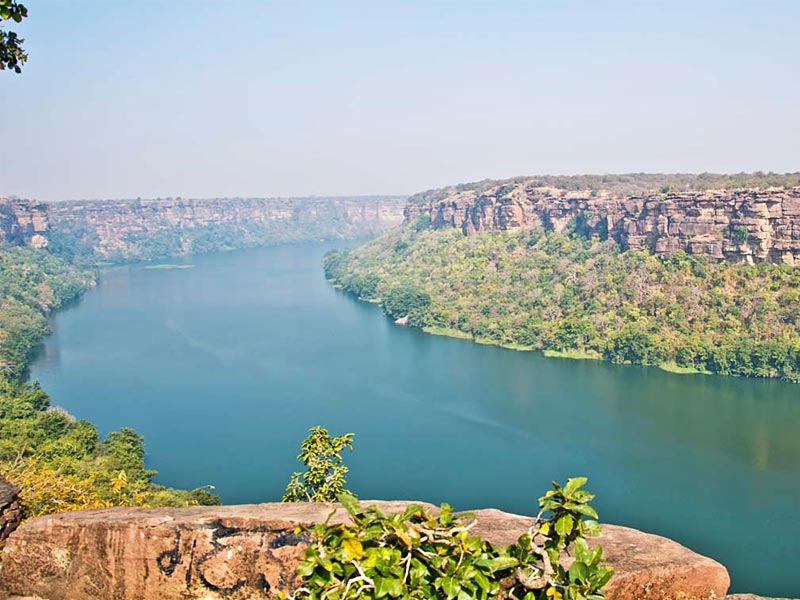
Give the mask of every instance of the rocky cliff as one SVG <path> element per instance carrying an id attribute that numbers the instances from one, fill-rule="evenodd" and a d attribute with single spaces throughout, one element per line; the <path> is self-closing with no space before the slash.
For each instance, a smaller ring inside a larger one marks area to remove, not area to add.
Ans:
<path id="1" fill-rule="evenodd" d="M 88 248 L 109 259 L 145 258 L 251 246 L 287 241 L 363 237 L 375 234 L 401 222 L 404 197 L 315 198 L 276 199 L 180 199 L 120 201 L 84 201 L 49 203 L 38 203 L 22 200 L 0 200 L 0 242 L 71 249 Z"/>
<path id="2" fill-rule="evenodd" d="M 32 245 L 36 247 L 42 247 L 47 245 L 47 240 L 42 234 L 46 233 L 49 229 L 47 205 L 24 200 L 8 199 L 0 198 L 0 243 L 6 242 L 16 245 Z"/>
<path id="3" fill-rule="evenodd" d="M 295 570 L 309 541 L 308 527 L 326 521 L 335 505 L 300 503 L 170 509 L 108 509 L 53 515 L 30 520 L 9 537 L 0 566 L 0 592 L 52 600 L 94 600 L 100 598 L 120 600 L 176 600 L 238 598 L 261 599 L 274 598 L 279 590 L 290 594 L 300 585 Z M 724 597 L 730 582 L 725 567 L 665 538 L 614 525 L 605 525 L 599 538 L 606 560 L 616 571 L 606 588 L 608 600 L 692 600 Z M 476 522 L 471 532 L 498 545 L 508 545 L 529 529 L 532 518 L 489 509 L 473 511 Z M 380 508 L 387 513 L 401 512 L 408 503 L 379 501 Z M 340 522 L 348 517 L 340 506 L 331 522 Z"/>
<path id="4" fill-rule="evenodd" d="M 538 178 L 524 178 L 500 182 L 485 182 L 472 186 L 455 186 L 414 195 L 405 210 L 405 221 L 422 226 L 459 228 L 467 235 L 491 231 L 507 231 L 538 226 L 560 232 L 572 227 L 585 234 L 614 239 L 626 248 L 647 248 L 659 255 L 669 255 L 681 249 L 689 253 L 746 262 L 767 261 L 800 265 L 800 187 L 784 187 L 691 191 L 625 192 L 624 188 L 575 190 L 551 186 L 552 182 Z"/>

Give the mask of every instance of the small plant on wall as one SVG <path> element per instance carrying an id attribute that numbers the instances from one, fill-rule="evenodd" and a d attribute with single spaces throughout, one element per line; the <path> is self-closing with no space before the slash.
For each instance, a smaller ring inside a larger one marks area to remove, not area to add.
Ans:
<path id="1" fill-rule="evenodd" d="M 309 429 L 310 434 L 301 444 L 301 452 L 297 457 L 306 467 L 306 472 L 294 472 L 282 498 L 282 502 L 335 502 L 340 494 L 349 493 L 345 488 L 346 483 L 345 478 L 349 470 L 343 463 L 342 452 L 346 449 L 352 450 L 353 433 L 348 433 L 341 436 L 331 436 L 325 428 L 316 426 Z"/>

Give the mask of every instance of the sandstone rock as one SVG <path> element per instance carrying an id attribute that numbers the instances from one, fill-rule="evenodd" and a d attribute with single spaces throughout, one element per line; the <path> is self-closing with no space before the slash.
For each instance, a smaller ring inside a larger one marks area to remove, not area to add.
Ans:
<path id="1" fill-rule="evenodd" d="M 49 600 L 147 600 L 241 598 L 271 598 L 277 590 L 291 591 L 299 584 L 294 570 L 310 538 L 295 528 L 320 522 L 329 516 L 335 505 L 315 504 L 265 504 L 257 505 L 168 509 L 107 509 L 64 514 L 32 519 L 10 536 L 0 564 L 0 588 L 13 595 L 36 596 Z M 608 587 L 608 600 L 703 598 L 724 596 L 729 586 L 728 572 L 722 566 L 667 539 L 623 527 L 606 525 L 599 540 L 616 573 Z M 490 510 L 474 511 L 478 522 L 475 532 L 498 544 L 510 543 L 529 527 L 531 518 Z M 402 511 L 407 502 L 379 502 L 385 512 Z M 341 508 L 332 519 L 338 523 L 347 516 Z"/>
<path id="2" fill-rule="evenodd" d="M 614 239 L 626 248 L 649 249 L 659 255 L 668 255 L 680 250 L 695 254 L 748 262 L 756 260 L 797 264 L 800 260 L 800 188 L 759 190 L 724 190 L 704 192 L 655 193 L 639 196 L 621 196 L 606 192 L 570 191 L 541 186 L 535 178 L 523 178 L 497 184 L 478 191 L 451 187 L 412 196 L 405 210 L 405 221 L 414 222 L 421 216 L 429 216 L 433 228 L 454 227 L 469 235 L 490 231 L 506 231 L 537 227 L 563 233 L 570 225 L 580 227 L 585 233 Z"/>
<path id="3" fill-rule="evenodd" d="M 205 229 L 214 237 L 219 227 L 225 227 L 225 235 L 237 235 L 238 247 L 259 245 L 264 243 L 310 239 L 355 238 L 377 234 L 401 222 L 405 197 L 393 197 L 313 198 L 284 198 L 182 199 L 119 201 L 82 201 L 47 203 L 0 199 L 0 242 L 47 247 L 50 233 L 55 231 L 66 234 L 93 247 L 101 255 L 129 258 L 140 257 L 142 238 L 153 239 L 165 244 L 175 253 L 190 251 L 194 233 Z"/>
<path id="4" fill-rule="evenodd" d="M 734 594 L 726 596 L 721 600 L 789 600 L 791 599 L 773 598 L 768 598 L 751 594 Z"/>
<path id="5" fill-rule="evenodd" d="M 31 236 L 30 245 L 35 248 L 45 248 L 49 246 L 49 240 L 44 236 L 38 233 Z"/>
<path id="6" fill-rule="evenodd" d="M 0 549 L 4 545 L 5 541 L 8 537 L 19 525 L 21 521 L 21 503 L 18 495 L 21 490 L 0 476 Z"/>

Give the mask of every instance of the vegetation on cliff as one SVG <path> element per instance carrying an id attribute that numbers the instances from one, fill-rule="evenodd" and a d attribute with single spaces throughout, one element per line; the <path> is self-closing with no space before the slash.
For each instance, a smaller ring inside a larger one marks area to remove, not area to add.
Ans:
<path id="1" fill-rule="evenodd" d="M 502 548 L 470 533 L 469 515 L 455 515 L 445 503 L 436 515 L 421 505 L 410 504 L 403 513 L 388 516 L 375 506 L 363 508 L 354 497 L 343 494 L 340 500 L 350 515 L 353 524 L 321 524 L 314 528 L 311 542 L 297 571 L 304 583 L 293 595 L 294 599 L 321 600 L 327 598 L 352 599 L 409 598 L 486 599 L 490 598 L 528 600 L 603 600 L 602 590 L 613 574 L 613 569 L 602 565 L 602 547 L 589 548 L 587 538 L 600 532 L 596 513 L 589 503 L 595 496 L 582 489 L 586 478 L 573 478 L 563 486 L 557 484 L 539 500 L 540 511 L 528 531 L 513 544 Z M 567 565 L 563 559 L 567 554 L 571 559 Z"/>
<path id="2" fill-rule="evenodd" d="M 17 379 L 22 375 L 34 348 L 48 331 L 47 315 L 53 310 L 76 298 L 93 282 L 92 274 L 44 251 L 28 247 L 0 247 L 0 376 L 9 379 Z"/>
<path id="3" fill-rule="evenodd" d="M 569 191 L 588 191 L 598 192 L 602 190 L 618 195 L 637 194 L 654 192 L 703 191 L 723 189 L 764 189 L 773 187 L 786 188 L 800 186 L 800 172 L 790 173 L 757 172 L 751 173 L 742 172 L 734 174 L 703 173 L 699 174 L 681 173 L 639 173 L 592 175 L 545 175 L 529 177 L 525 176 L 502 180 L 487 179 L 419 193 L 411 197 L 411 202 L 422 201 L 432 195 L 448 193 L 452 190 L 482 192 L 499 185 L 511 185 L 518 182 L 531 181 L 542 187 L 552 187 Z"/>
<path id="4" fill-rule="evenodd" d="M 340 502 L 349 514 L 352 523 L 330 524 L 330 518 L 314 527 L 304 559 L 296 570 L 303 582 L 290 600 L 411 598 L 554 600 L 604 600 L 603 588 L 613 575 L 613 569 L 602 565 L 602 547 L 589 548 L 587 538 L 600 533 L 597 513 L 590 504 L 595 496 L 583 489 L 587 478 L 570 478 L 563 487 L 553 481 L 553 488 L 539 499 L 539 512 L 528 531 L 513 544 L 502 549 L 470 532 L 470 513 L 456 514 L 444 503 L 437 514 L 421 505 L 411 504 L 401 513 L 387 515 L 374 505 L 363 508 L 355 496 L 344 488 L 347 471 L 341 454 L 344 449 L 352 449 L 353 433 L 335 437 L 323 428 L 315 425 L 301 444 L 299 459 L 307 468 L 305 473 L 293 473 L 282 502 Z M 565 554 L 571 557 L 568 565 L 562 562 Z M 285 593 L 279 592 L 277 597 L 289 600 Z"/>
<path id="5" fill-rule="evenodd" d="M 188 491 L 173 490 L 151 483 L 156 472 L 145 468 L 143 439 L 133 430 L 124 428 L 101 439 L 94 425 L 84 420 L 77 420 L 64 410 L 52 405 L 49 397 L 38 384 L 25 382 L 26 369 L 34 349 L 48 331 L 47 315 L 76 297 L 93 282 L 93 274 L 43 250 L 26 247 L 0 247 L 0 473 L 22 488 L 23 509 L 26 517 L 62 511 L 122 505 L 170 506 L 217 503 L 220 499 L 203 489 Z"/>
<path id="6" fill-rule="evenodd" d="M 728 374 L 800 380 L 800 269 L 778 264 L 736 264 L 680 253 L 663 259 L 644 251 L 623 251 L 614 241 L 584 237 L 574 230 L 565 234 L 532 230 L 465 236 L 455 229 L 433 230 L 424 223 L 403 225 L 356 249 L 334 251 L 325 258 L 325 275 L 336 284 L 362 298 L 380 302 L 392 318 L 407 317 L 410 325 L 508 347 L 571 353 L 613 361 Z"/>
<path id="7" fill-rule="evenodd" d="M 377 234 L 400 222 L 405 198 L 393 196 L 372 196 L 368 197 L 298 198 L 244 198 L 192 199 L 172 198 L 155 200 L 83 201 L 35 204 L 29 201 L 17 200 L 13 211 L 9 209 L 8 222 L 22 222 L 24 233 L 6 234 L 10 238 L 29 240 L 35 232 L 48 242 L 50 251 L 70 259 L 88 259 L 116 262 L 159 259 L 180 255 L 201 254 L 293 242 L 333 239 L 363 238 Z M 35 212 L 38 228 L 29 227 Z M 0 225 L 0 240 L 4 233 Z M 4 204 L 0 198 L 0 212 Z"/>

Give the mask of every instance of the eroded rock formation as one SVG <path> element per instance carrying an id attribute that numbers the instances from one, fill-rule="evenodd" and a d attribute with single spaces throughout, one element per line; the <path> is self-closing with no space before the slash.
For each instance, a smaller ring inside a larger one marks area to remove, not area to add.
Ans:
<path id="1" fill-rule="evenodd" d="M 680 250 L 695 254 L 746 262 L 767 261 L 800 265 L 800 187 L 766 189 L 638 193 L 627 195 L 605 191 L 574 191 L 542 186 L 538 179 L 519 179 L 471 189 L 453 186 L 412 196 L 405 211 L 405 220 L 416 224 L 421 217 L 430 219 L 431 228 L 457 227 L 466 235 L 490 231 L 508 231 L 537 226 L 559 232 L 573 226 L 586 234 L 612 238 L 626 248 L 647 248 L 659 255 L 668 255 Z"/>
<path id="2" fill-rule="evenodd" d="M 21 503 L 18 495 L 20 490 L 15 486 L 2 477 L 0 477 L 0 549 L 4 545 L 5 541 L 8 537 L 19 525 L 21 521 Z"/>
<path id="3" fill-rule="evenodd" d="M 46 247 L 47 239 L 42 235 L 48 231 L 49 227 L 46 204 L 32 202 L 24 200 L 6 199 L 0 198 L 0 243 L 4 242 L 18 245 L 27 244 L 37 247 Z"/>
<path id="4" fill-rule="evenodd" d="M 146 600 L 242 598 L 272 598 L 278 590 L 291 592 L 300 584 L 294 572 L 308 542 L 308 535 L 295 529 L 324 521 L 335 505 L 313 504 L 264 504 L 259 505 L 165 509 L 107 509 L 47 516 L 28 521 L 9 538 L 0 565 L 0 589 L 13 595 L 40 597 L 47 600 Z M 623 527 L 606 525 L 599 540 L 609 564 L 617 571 L 607 587 L 609 600 L 699 599 L 724 596 L 730 583 L 725 567 L 670 540 Z M 474 511 L 478 522 L 473 532 L 497 544 L 509 544 L 530 527 L 531 518 L 490 510 Z M 379 502 L 385 512 L 400 512 L 407 504 L 401 502 Z M 340 507 L 333 519 L 334 523 L 347 517 Z"/>
<path id="5" fill-rule="evenodd" d="M 148 258 L 152 255 L 178 254 L 289 241 L 360 237 L 373 235 L 401 222 L 405 197 L 314 198 L 265 199 L 261 198 L 136 200 L 132 201 L 89 201 L 38 203 L 22 200 L 0 200 L 0 241 L 42 247 L 54 244 L 88 247 L 104 256 L 115 258 Z"/>

